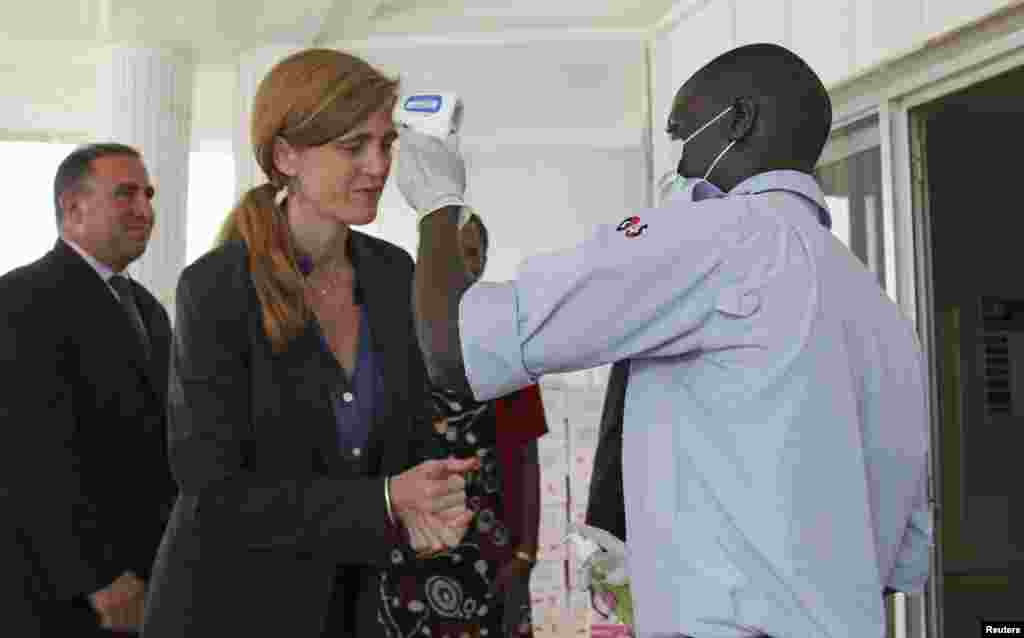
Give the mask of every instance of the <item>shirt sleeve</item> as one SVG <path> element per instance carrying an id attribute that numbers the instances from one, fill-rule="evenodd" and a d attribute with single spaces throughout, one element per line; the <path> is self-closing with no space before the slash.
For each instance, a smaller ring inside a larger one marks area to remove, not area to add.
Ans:
<path id="1" fill-rule="evenodd" d="M 915 505 L 910 517 L 890 575 L 887 587 L 900 592 L 911 593 L 922 591 L 928 579 L 930 568 L 930 550 L 933 544 L 933 513 L 926 496 L 926 479 L 922 479 Z"/>
<path id="2" fill-rule="evenodd" d="M 743 233 L 742 224 L 748 205 L 744 198 L 724 198 L 674 204 L 667 208 L 647 209 L 616 224 L 600 226 L 590 239 L 573 248 L 524 260 L 515 280 L 502 283 L 479 282 L 464 293 L 460 306 L 459 327 L 466 372 L 476 400 L 489 400 L 532 384 L 543 374 L 586 369 L 623 359 L 674 356 L 688 352 L 699 346 L 699 329 L 714 308 L 720 266 Z"/>

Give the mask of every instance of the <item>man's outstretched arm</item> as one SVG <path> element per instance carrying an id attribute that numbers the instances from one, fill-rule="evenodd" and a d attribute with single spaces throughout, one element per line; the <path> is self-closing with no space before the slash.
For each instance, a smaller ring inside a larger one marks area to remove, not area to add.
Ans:
<path id="1" fill-rule="evenodd" d="M 747 203 L 715 198 L 687 205 L 685 216 L 676 209 L 644 209 L 618 225 L 600 225 L 588 240 L 572 248 L 534 256 L 521 263 L 514 280 L 499 283 L 483 282 L 472 285 L 461 256 L 457 235 L 459 212 L 463 210 L 466 177 L 463 159 L 449 143 L 403 128 L 399 144 L 398 185 L 406 201 L 418 213 L 420 240 L 413 292 L 417 334 L 434 384 L 481 401 L 503 396 L 537 382 L 542 375 L 591 368 L 619 360 L 683 355 L 701 346 L 702 328 L 715 311 L 720 288 L 728 283 L 719 273 L 735 243 L 736 227 L 747 214 Z M 641 214 L 646 222 L 633 232 L 624 232 L 638 224 Z M 649 224 L 661 232 L 643 233 Z"/>

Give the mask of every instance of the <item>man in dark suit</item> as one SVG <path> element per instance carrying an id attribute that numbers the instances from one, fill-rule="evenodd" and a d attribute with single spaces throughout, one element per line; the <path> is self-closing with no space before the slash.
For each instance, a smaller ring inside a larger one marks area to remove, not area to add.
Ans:
<path id="1" fill-rule="evenodd" d="M 154 224 L 153 188 L 139 152 L 119 144 L 96 144 L 75 149 L 59 166 L 53 187 L 60 238 L 52 250 L 37 261 L 0 276 L 0 422 L 6 434 L 0 457 L 0 495 L 4 504 L 0 535 L 0 591 L 4 628 L 18 628 L 18 636 L 101 636 L 139 628 L 147 580 L 175 492 L 165 453 L 165 411 L 170 329 L 168 314 L 152 294 L 128 277 L 124 269 L 144 253 Z"/>

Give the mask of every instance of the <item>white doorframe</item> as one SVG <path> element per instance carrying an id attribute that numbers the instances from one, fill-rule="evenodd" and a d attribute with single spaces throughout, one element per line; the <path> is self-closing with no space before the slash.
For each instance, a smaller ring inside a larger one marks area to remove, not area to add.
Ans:
<path id="1" fill-rule="evenodd" d="M 898 303 L 900 297 L 897 286 L 897 257 L 895 228 L 894 203 L 895 198 L 893 172 L 894 168 L 893 153 L 892 116 L 889 102 L 883 102 L 878 109 L 882 179 L 883 233 L 886 282 L 886 289 L 889 295 Z"/>
<path id="2" fill-rule="evenodd" d="M 970 49 L 954 43 L 947 45 L 951 50 L 940 56 L 934 51 L 918 52 L 918 57 L 934 56 L 933 62 L 903 76 L 892 77 L 889 82 L 864 82 L 865 89 L 875 94 L 874 98 L 844 86 L 844 93 L 852 95 L 835 113 L 833 131 L 877 114 L 881 147 L 883 226 L 887 291 L 916 326 L 931 370 L 935 370 L 934 319 L 930 311 L 932 299 L 930 225 L 926 214 L 915 208 L 913 192 L 911 112 L 914 108 L 1024 65 L 1024 28 L 1011 33 Z M 930 495 L 935 511 L 936 541 L 941 542 L 941 519 L 938 513 L 941 506 L 939 418 L 935 377 L 930 374 L 929 401 L 931 428 L 931 450 L 929 485 Z M 932 574 L 926 612 L 926 635 L 930 638 L 944 638 L 941 605 L 943 586 L 941 556 L 936 547 L 932 554 Z M 908 617 L 904 597 L 896 597 L 896 617 Z M 910 627 L 918 625 L 919 619 L 908 619 Z"/>

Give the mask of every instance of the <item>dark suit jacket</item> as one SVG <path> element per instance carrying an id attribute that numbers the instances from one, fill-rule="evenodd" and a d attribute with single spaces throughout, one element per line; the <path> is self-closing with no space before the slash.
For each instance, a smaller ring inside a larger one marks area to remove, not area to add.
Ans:
<path id="1" fill-rule="evenodd" d="M 380 630 L 373 615 L 368 629 L 355 630 L 357 597 L 371 609 L 380 567 L 389 566 L 394 551 L 406 551 L 386 519 L 383 475 L 394 475 L 413 465 L 430 434 L 426 372 L 413 329 L 411 306 L 412 260 L 403 250 L 381 240 L 351 230 L 348 249 L 369 316 L 377 365 L 381 367 L 388 400 L 377 412 L 363 468 L 354 467 L 340 455 L 330 393 L 338 391 L 344 373 L 332 355 L 321 347 L 317 323 L 309 320 L 305 332 L 280 353 L 274 353 L 263 328 L 261 307 L 251 278 L 247 250 L 242 242 L 227 243 L 185 269 L 178 284 L 176 338 L 173 346 L 169 402 L 171 466 L 181 491 L 157 559 L 144 628 L 146 638 L 219 635 L 317 637 L 328 623 L 335 635 L 365 635 Z"/>
<path id="2" fill-rule="evenodd" d="M 21 603 L 14 607 L 34 618 L 3 616 L 4 627 L 36 626 L 25 635 L 88 635 L 99 627 L 85 596 L 106 586 L 127 569 L 147 578 L 175 493 L 165 454 L 165 409 L 170 326 L 166 310 L 140 284 L 134 284 L 135 296 L 152 344 L 153 359 L 147 361 L 128 316 L 101 278 L 70 246 L 59 240 L 47 256 L 0 277 L 0 421 L 6 436 L 0 451 L 0 486 L 5 491 L 0 540 L 0 595 L 20 590 Z"/>
<path id="3" fill-rule="evenodd" d="M 622 464 L 622 444 L 625 395 L 628 382 L 629 360 L 623 360 L 613 365 L 607 386 L 600 423 L 599 440 L 594 460 L 585 523 L 608 531 L 626 541 L 626 525 L 624 503 Z"/>

